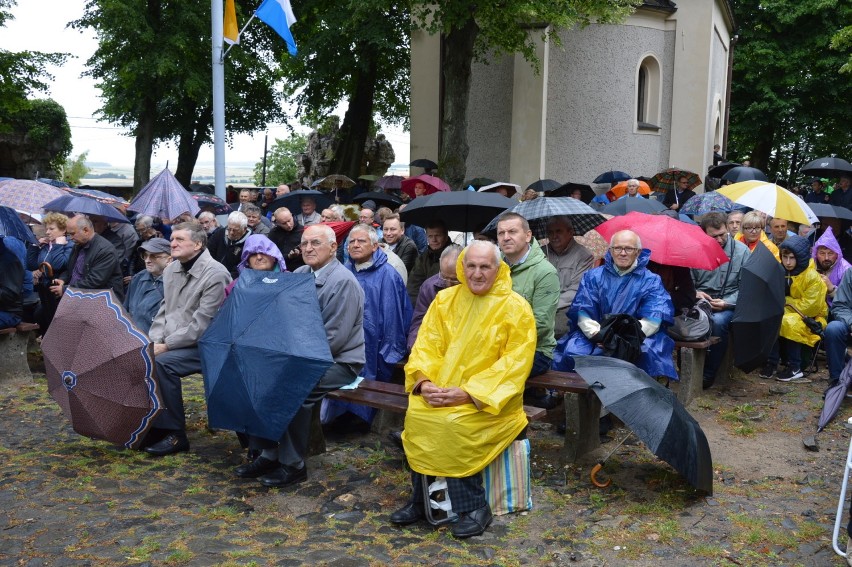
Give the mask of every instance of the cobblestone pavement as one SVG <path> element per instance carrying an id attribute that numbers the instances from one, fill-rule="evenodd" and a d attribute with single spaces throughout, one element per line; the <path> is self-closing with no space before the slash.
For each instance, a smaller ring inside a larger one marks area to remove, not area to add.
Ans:
<path id="1" fill-rule="evenodd" d="M 546 426 L 531 432 L 534 460 L 534 511 L 498 518 L 483 537 L 456 542 L 447 531 L 419 524 L 405 530 L 388 525 L 388 515 L 407 500 L 407 478 L 401 453 L 378 435 L 349 435 L 329 441 L 327 453 L 309 459 L 309 480 L 289 490 L 267 490 L 254 481 L 234 479 L 231 471 L 243 458 L 233 433 L 207 431 L 200 377 L 188 378 L 186 392 L 192 452 L 159 459 L 75 435 L 46 390 L 45 376 L 37 374 L 32 384 L 1 386 L 0 399 L 0 565 L 392 565 L 784 565 L 843 565 L 831 549 L 830 535 L 849 434 L 837 423 L 820 440 L 820 453 L 805 453 L 798 440 L 805 421 L 809 423 L 820 405 L 817 384 L 770 393 L 749 376 L 734 389 L 708 393 L 693 410 L 724 462 L 716 462 L 716 493 L 710 498 L 696 493 L 669 468 L 636 443 L 623 446 L 604 469 L 615 481 L 608 490 L 594 489 L 588 481 L 588 466 L 563 466 L 558 459 L 559 438 Z M 766 469 L 744 470 L 721 444 L 745 443 L 742 454 L 770 447 L 766 465 L 783 464 L 784 475 L 766 474 Z M 776 449 L 779 436 L 793 440 L 786 448 Z M 749 403 L 743 401 L 740 386 L 751 388 Z"/>

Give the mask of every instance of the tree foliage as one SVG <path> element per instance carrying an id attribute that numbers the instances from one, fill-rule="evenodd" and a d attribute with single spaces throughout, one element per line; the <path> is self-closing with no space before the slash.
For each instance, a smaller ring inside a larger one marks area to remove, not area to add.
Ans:
<path id="1" fill-rule="evenodd" d="M 842 53 L 830 49 L 831 40 L 840 28 L 838 22 L 852 21 L 852 4 L 841 0 L 735 0 L 733 4 L 739 27 L 739 39 L 735 45 L 728 155 L 729 159 L 742 159 L 748 154 L 753 165 L 765 171 L 771 179 L 778 179 L 784 184 L 796 183 L 798 169 L 816 157 L 833 154 L 849 157 L 852 146 L 848 133 L 852 112 L 848 99 L 848 76 L 839 73 L 845 58 Z"/>
<path id="2" fill-rule="evenodd" d="M 88 151 L 84 151 L 75 158 L 70 158 L 66 159 L 62 168 L 61 169 L 61 180 L 73 186 L 77 186 L 90 170 L 85 163 L 88 155 Z"/>
<path id="3" fill-rule="evenodd" d="M 176 178 L 188 186 L 200 147 L 212 141 L 212 84 L 210 3 L 172 0 L 88 0 L 84 16 L 70 24 L 77 29 L 93 28 L 98 36 L 99 47 L 88 61 L 88 74 L 95 78 L 103 94 L 104 104 L 98 113 L 101 117 L 125 127 L 136 137 L 137 149 L 134 184 L 137 189 L 149 178 L 151 153 L 156 143 L 175 140 L 179 155 Z M 269 123 L 285 120 L 280 95 L 274 85 L 281 75 L 274 57 L 283 47 L 282 43 L 266 25 L 252 25 L 243 36 L 242 42 L 229 53 L 225 67 L 226 129 L 230 135 L 262 129 Z M 244 22 L 256 2 L 238 0 L 238 12 Z"/>
<path id="4" fill-rule="evenodd" d="M 443 2 L 418 1 L 413 4 L 412 13 L 414 25 L 430 33 L 438 33 L 442 35 L 443 113 L 439 171 L 452 186 L 459 186 L 465 178 L 465 165 L 468 153 L 467 130 L 467 107 L 471 83 L 471 65 L 474 60 L 487 62 L 489 58 L 503 54 L 519 53 L 538 70 L 540 63 L 536 54 L 537 41 L 542 38 L 556 45 L 560 44 L 558 32 L 572 27 L 586 25 L 593 21 L 601 23 L 616 23 L 627 17 L 640 2 L 639 0 L 512 0 L 497 3 L 477 2 L 466 0 L 451 0 Z"/>
<path id="5" fill-rule="evenodd" d="M 265 183 L 263 177 L 263 160 L 254 165 L 254 181 L 256 185 L 275 186 L 288 183 L 297 178 L 298 168 L 298 155 L 304 153 L 307 147 L 307 136 L 303 134 L 294 134 L 286 139 L 276 139 L 267 154 Z"/>
<path id="6" fill-rule="evenodd" d="M 852 25 L 845 27 L 836 33 L 832 38 L 831 43 L 831 47 L 836 50 L 847 53 L 847 58 L 840 70 L 845 73 L 852 73 Z"/>

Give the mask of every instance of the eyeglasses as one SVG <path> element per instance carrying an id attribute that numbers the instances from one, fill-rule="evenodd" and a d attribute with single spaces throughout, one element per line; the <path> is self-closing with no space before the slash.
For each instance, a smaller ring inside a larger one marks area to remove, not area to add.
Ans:
<path id="1" fill-rule="evenodd" d="M 616 246 L 610 247 L 610 251 L 617 254 L 627 254 L 634 253 L 640 249 L 634 247 Z"/>
<path id="2" fill-rule="evenodd" d="M 319 248 L 329 243 L 318 239 L 313 240 L 304 240 L 300 241 L 300 246 L 304 248 L 309 246 L 312 248 Z"/>
<path id="3" fill-rule="evenodd" d="M 763 229 L 759 226 L 744 226 L 742 227 L 741 227 L 743 232 L 757 232 Z"/>

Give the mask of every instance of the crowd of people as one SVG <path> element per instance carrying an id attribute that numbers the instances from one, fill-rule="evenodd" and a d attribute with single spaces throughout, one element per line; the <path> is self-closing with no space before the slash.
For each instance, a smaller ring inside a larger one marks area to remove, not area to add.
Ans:
<path id="1" fill-rule="evenodd" d="M 803 357 L 813 358 L 813 348 L 822 340 L 827 355 L 830 380 L 837 381 L 846 362 L 846 346 L 852 324 L 852 282 L 844 246 L 850 235 L 838 219 L 825 219 L 817 226 L 799 228 L 756 211 L 711 212 L 698 219 L 704 232 L 718 243 L 730 260 L 712 271 L 683 268 L 674 275 L 653 264 L 637 233 L 626 229 L 613 235 L 602 259 L 576 241 L 572 216 L 554 216 L 547 220 L 547 239 L 535 239 L 528 220 L 513 211 L 500 215 L 494 234 L 477 234 L 462 243 L 437 219 L 423 227 L 406 225 L 395 211 L 364 202 L 357 221 L 344 237 L 330 228 L 345 217 L 337 204 L 319 212 L 314 199 L 303 196 L 298 215 L 285 207 L 268 210 L 273 198 L 288 193 L 286 186 L 261 197 L 250 190 L 241 191 L 224 227 L 210 211 L 167 220 L 138 215 L 130 225 L 78 215 L 47 214 L 37 231 L 38 245 L 29 245 L 10 237 L 1 240 L 4 266 L 16 264 L 1 276 L 0 327 L 30 319 L 46 331 L 66 288 L 111 289 L 152 342 L 164 411 L 156 418 L 142 449 L 157 457 L 189 450 L 181 380 L 202 370 L 198 343 L 245 269 L 312 274 L 332 362 L 280 439 L 242 438 L 250 458 L 233 473 L 273 487 L 289 486 L 307 479 L 306 458 L 313 408 L 322 403 L 322 422 L 342 424 L 348 429 L 370 425 L 373 409 L 326 399 L 326 393 L 362 379 L 389 381 L 396 365 L 405 361 L 405 388 L 411 395 L 401 440 L 413 474 L 411 501 L 389 518 L 395 524 L 408 524 L 424 518 L 422 483 L 426 477 L 445 476 L 458 521 L 451 530 L 458 538 L 481 534 L 492 521 L 479 471 L 527 431 L 523 404 L 553 409 L 562 400 L 553 392 L 525 388 L 526 378 L 552 370 L 573 370 L 573 355 L 601 354 L 601 332 L 609 314 L 634 316 L 644 337 L 636 364 L 655 379 L 678 380 L 668 328 L 680 309 L 705 300 L 712 310 L 713 334 L 722 340 L 708 351 L 703 386 L 711 388 L 728 344 L 730 323 L 737 303 L 742 265 L 759 246 L 770 250 L 785 272 L 787 308 L 777 341 L 760 376 L 792 382 L 803 378 Z M 670 208 L 675 210 L 689 196 L 679 189 L 673 192 Z M 803 319 L 815 319 L 826 331 L 818 334 Z M 635 197 L 638 181 L 630 180 L 625 198 Z M 848 178 L 837 185 L 841 197 L 848 192 Z"/>

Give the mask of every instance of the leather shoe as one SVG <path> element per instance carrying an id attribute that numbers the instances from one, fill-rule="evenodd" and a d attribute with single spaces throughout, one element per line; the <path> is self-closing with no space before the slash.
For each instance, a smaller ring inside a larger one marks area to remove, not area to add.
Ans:
<path id="1" fill-rule="evenodd" d="M 237 477 L 244 478 L 256 478 L 272 472 L 281 466 L 277 460 L 273 461 L 260 456 L 253 461 L 235 468 L 234 473 Z"/>
<path id="2" fill-rule="evenodd" d="M 409 502 L 407 505 L 391 514 L 389 519 L 391 523 L 398 525 L 408 525 L 426 518 L 425 517 L 424 504 L 422 503 Z"/>
<path id="3" fill-rule="evenodd" d="M 487 504 L 482 507 L 468 513 L 461 513 L 458 521 L 452 527 L 451 534 L 457 538 L 464 538 L 482 535 L 493 520 L 493 516 L 489 506 Z"/>
<path id="4" fill-rule="evenodd" d="M 284 487 L 303 482 L 307 479 L 307 466 L 297 469 L 283 465 L 281 465 L 267 474 L 258 477 L 258 481 L 265 486 L 272 487 Z"/>
<path id="5" fill-rule="evenodd" d="M 146 453 L 156 456 L 162 456 L 188 451 L 190 447 L 186 434 L 182 431 L 173 431 L 168 434 L 161 440 L 145 448 Z"/>

